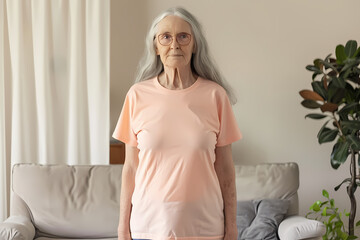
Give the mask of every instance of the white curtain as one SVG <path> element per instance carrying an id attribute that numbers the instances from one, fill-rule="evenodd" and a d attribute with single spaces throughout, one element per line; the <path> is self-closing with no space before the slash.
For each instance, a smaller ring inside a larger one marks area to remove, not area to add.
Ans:
<path id="1" fill-rule="evenodd" d="M 6 59 L 5 52 L 6 45 L 5 24 L 5 5 L 3 0 L 0 3 L 0 193 L 5 193 L 7 192 L 7 184 L 6 168 L 7 170 L 6 162 L 7 158 L 6 157 L 6 138 L 5 105 L 5 62 L 10 59 Z M 7 213 L 7 199 L 5 194 L 0 197 L 0 220 L 2 220 L 6 217 Z"/>
<path id="2" fill-rule="evenodd" d="M 0 159 L 2 164 L 0 168 L 0 175 L 4 183 L 0 187 L 0 218 L 5 216 L 6 194 L 3 188 L 9 185 L 9 166 L 3 164 L 10 154 L 11 164 L 26 162 L 46 164 L 108 164 L 109 148 L 109 74 L 110 0 L 0 0 L 3 7 L 1 12 L 2 40 L 8 36 L 9 59 L 5 59 L 6 55 L 0 61 L 0 71 L 9 60 L 11 84 L 5 84 L 8 80 L 6 76 L 0 74 Z M 5 121 L 11 114 L 11 131 L 5 131 L 8 125 Z M 6 20 L 7 15 L 7 32 L 3 30 Z M 8 102 L 4 92 L 11 95 Z M 10 145 L 11 153 L 5 152 Z M 1 46 L 6 50 L 6 43 Z"/>

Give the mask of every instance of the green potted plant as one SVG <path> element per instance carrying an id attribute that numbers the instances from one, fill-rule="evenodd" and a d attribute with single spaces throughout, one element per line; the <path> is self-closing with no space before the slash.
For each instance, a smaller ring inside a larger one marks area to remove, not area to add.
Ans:
<path id="1" fill-rule="evenodd" d="M 305 108 L 316 109 L 317 113 L 306 114 L 305 118 L 326 120 L 318 133 L 317 137 L 320 144 L 335 141 L 332 152 L 330 156 L 330 163 L 333 169 L 338 169 L 341 164 L 345 163 L 350 155 L 350 176 L 342 181 L 339 185 L 335 187 L 336 192 L 340 188 L 342 184 L 347 184 L 347 193 L 350 199 L 351 207 L 349 218 L 349 235 L 354 235 L 354 224 L 356 212 L 356 199 L 354 195 L 357 188 L 360 184 L 359 160 L 360 142 L 360 72 L 360 46 L 359 49 L 355 40 L 349 40 L 345 46 L 339 45 L 335 48 L 336 58 L 332 58 L 330 53 L 325 59 L 315 59 L 312 65 L 306 66 L 306 69 L 313 72 L 312 79 L 312 90 L 303 90 L 299 93 L 304 99 L 301 103 Z"/>
<path id="2" fill-rule="evenodd" d="M 335 205 L 335 200 L 329 197 L 329 193 L 323 189 L 322 194 L 325 199 L 324 201 L 319 200 L 314 203 L 310 208 L 310 212 L 305 217 L 310 218 L 323 222 L 326 227 L 326 233 L 323 237 L 323 240 L 350 240 L 357 239 L 357 236 L 349 235 L 346 230 L 343 221 L 342 217 L 348 217 L 350 214 L 344 210 L 343 212 L 340 212 L 338 208 Z"/>

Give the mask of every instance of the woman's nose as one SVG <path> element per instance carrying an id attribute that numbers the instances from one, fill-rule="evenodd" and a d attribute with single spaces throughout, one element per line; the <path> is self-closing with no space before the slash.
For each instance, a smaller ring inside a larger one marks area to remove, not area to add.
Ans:
<path id="1" fill-rule="evenodd" d="M 172 43 L 171 44 L 171 48 L 178 49 L 179 48 L 179 44 L 176 39 L 173 39 Z"/>

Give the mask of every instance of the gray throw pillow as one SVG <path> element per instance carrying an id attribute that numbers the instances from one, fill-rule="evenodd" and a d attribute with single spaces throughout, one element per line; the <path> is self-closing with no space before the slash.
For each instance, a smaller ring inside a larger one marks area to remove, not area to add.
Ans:
<path id="1" fill-rule="evenodd" d="M 278 240 L 277 230 L 280 223 L 285 216 L 289 207 L 289 200 L 275 199 L 261 199 L 263 200 L 243 201 L 239 201 L 237 204 L 237 218 L 238 236 L 238 240 Z"/>

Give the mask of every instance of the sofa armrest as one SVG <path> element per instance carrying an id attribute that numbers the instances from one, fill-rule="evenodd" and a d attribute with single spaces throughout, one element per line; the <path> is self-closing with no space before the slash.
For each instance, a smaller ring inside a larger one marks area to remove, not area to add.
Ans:
<path id="1" fill-rule="evenodd" d="M 31 221 L 27 218 L 23 216 L 10 216 L 10 217 L 6 219 L 3 223 L 0 223 L 0 239 L 9 240 L 33 240 L 35 235 L 35 229 Z"/>
<path id="2" fill-rule="evenodd" d="M 315 220 L 311 220 L 304 217 L 298 216 L 292 216 L 283 220 L 280 224 L 278 229 L 278 233 L 281 240 L 286 240 L 290 239 L 294 240 L 307 239 L 323 239 L 321 238 L 326 232 L 326 228 L 324 224 L 320 222 Z"/>

